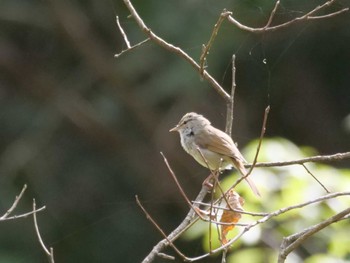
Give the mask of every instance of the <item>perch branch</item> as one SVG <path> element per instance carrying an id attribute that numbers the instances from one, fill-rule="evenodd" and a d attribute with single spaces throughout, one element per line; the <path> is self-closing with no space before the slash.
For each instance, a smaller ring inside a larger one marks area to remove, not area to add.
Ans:
<path id="1" fill-rule="evenodd" d="M 305 158 L 296 160 L 289 161 L 273 162 L 268 162 L 256 163 L 255 167 L 277 167 L 293 165 L 299 164 L 299 165 L 310 162 L 326 162 L 337 161 L 341 160 L 350 159 L 350 152 L 346 152 L 342 153 L 339 153 L 331 155 L 322 155 L 310 157 Z M 249 168 L 250 166 L 251 168 L 252 164 L 246 164 L 245 166 Z"/>
<path id="2" fill-rule="evenodd" d="M 312 200 L 302 203 L 295 205 L 290 206 L 283 208 L 277 210 L 269 213 L 264 217 L 245 226 L 243 230 L 227 243 L 211 251 L 211 253 L 207 253 L 199 256 L 198 257 L 188 258 L 186 259 L 191 262 L 199 260 L 209 256 L 216 253 L 223 251 L 228 248 L 234 243 L 238 240 L 247 232 L 252 228 L 260 224 L 264 223 L 268 221 L 272 218 L 295 209 L 299 209 L 309 205 L 327 200 L 342 196 L 350 195 L 350 192 L 339 192 L 331 194 L 330 194 L 316 198 Z M 344 216 L 350 213 L 348 211 L 347 213 L 343 212 L 345 213 L 338 221 L 343 218 L 345 219 L 349 217 L 348 216 Z"/>
<path id="3" fill-rule="evenodd" d="M 168 235 L 167 238 L 162 240 L 155 245 L 150 253 L 146 256 L 142 262 L 143 263 L 148 263 L 153 262 L 153 261 L 159 253 L 169 245 L 167 239 L 173 242 L 175 240 L 196 221 L 196 212 L 192 209 L 190 209 L 190 210 L 183 221 L 179 224 L 179 226 Z M 203 186 L 201 190 L 197 196 L 195 200 L 195 202 L 200 202 L 204 199 L 208 192 L 208 191 L 207 187 Z"/>

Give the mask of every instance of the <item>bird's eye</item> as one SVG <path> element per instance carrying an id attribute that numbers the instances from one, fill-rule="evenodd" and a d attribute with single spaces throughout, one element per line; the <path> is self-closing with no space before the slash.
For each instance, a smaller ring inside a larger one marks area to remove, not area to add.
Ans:
<path id="1" fill-rule="evenodd" d="M 188 121 L 187 120 L 182 123 L 185 124 L 188 122 Z"/>

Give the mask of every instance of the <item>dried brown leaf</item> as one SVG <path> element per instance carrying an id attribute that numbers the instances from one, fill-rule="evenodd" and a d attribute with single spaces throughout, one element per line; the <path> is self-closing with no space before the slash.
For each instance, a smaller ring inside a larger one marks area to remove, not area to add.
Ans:
<path id="1" fill-rule="evenodd" d="M 221 240 L 222 244 L 226 244 L 228 242 L 227 237 L 227 233 L 228 235 L 229 231 L 233 230 L 235 226 L 234 224 L 238 222 L 239 221 L 241 217 L 241 213 L 231 210 L 224 210 L 220 220 L 221 223 L 225 223 L 225 225 L 221 225 Z M 243 211 L 244 199 L 237 193 L 232 189 L 227 193 L 226 198 L 229 204 L 226 204 L 226 208 L 231 209 Z"/>

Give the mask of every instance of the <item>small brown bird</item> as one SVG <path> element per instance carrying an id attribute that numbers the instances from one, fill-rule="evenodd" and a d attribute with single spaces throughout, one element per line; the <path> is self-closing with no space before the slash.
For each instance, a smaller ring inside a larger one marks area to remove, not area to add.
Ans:
<path id="1" fill-rule="evenodd" d="M 230 136 L 224 132 L 212 126 L 209 120 L 196 113 L 192 112 L 184 115 L 178 124 L 169 131 L 176 131 L 180 133 L 181 144 L 185 151 L 193 157 L 198 163 L 207 168 L 209 165 L 210 170 L 216 171 L 222 168 L 227 169 L 234 167 L 240 172 L 242 176 L 246 175 L 247 171 L 244 166 L 245 160 Z M 254 193 L 259 196 L 260 196 L 258 189 L 248 176 L 245 179 Z M 205 161 L 203 158 L 204 155 Z"/>

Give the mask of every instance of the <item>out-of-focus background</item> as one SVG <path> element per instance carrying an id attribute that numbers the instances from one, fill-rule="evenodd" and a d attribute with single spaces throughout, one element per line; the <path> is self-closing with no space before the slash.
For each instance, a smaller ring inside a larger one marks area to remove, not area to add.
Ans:
<path id="1" fill-rule="evenodd" d="M 129 14 L 122 1 L 32 0 L 0 0 L 0 214 L 5 213 L 25 183 L 28 189 L 16 210 L 17 214 L 31 210 L 32 198 L 36 198 L 37 206 L 46 205 L 46 210 L 37 215 L 45 244 L 54 247 L 56 262 L 139 262 L 162 237 L 142 214 L 135 202 L 136 193 L 166 233 L 175 228 L 184 217 L 188 209 L 171 179 L 159 153 L 165 154 L 189 197 L 194 199 L 208 173 L 181 149 L 178 135 L 168 132 L 185 112 L 196 111 L 208 117 L 216 127 L 224 128 L 226 110 L 224 100 L 182 59 L 150 42 L 117 58 L 113 57 L 126 47 L 115 21 L 117 15 L 132 44 L 146 39 Z M 233 137 L 250 162 L 255 149 L 254 140 L 259 136 L 264 108 L 270 103 L 271 109 L 266 132 L 267 142 L 263 151 L 269 152 L 269 160 L 285 160 L 316 154 L 331 154 L 350 150 L 350 12 L 329 19 L 302 22 L 277 32 L 255 35 L 242 31 L 224 22 L 207 59 L 209 72 L 229 91 L 231 83 L 231 56 L 236 53 L 237 83 L 234 118 Z M 134 5 L 148 26 L 167 41 L 182 48 L 198 61 L 203 45 L 208 39 L 221 11 L 225 8 L 234 12 L 234 17 L 246 25 L 259 27 L 265 25 L 275 1 L 176 1 L 134 1 Z M 35 235 L 32 218 L 0 222 L 0 262 L 47 262 Z M 344 236 L 332 239 L 340 243 L 328 244 L 329 236 L 349 231 L 349 224 L 339 223 L 338 229 L 325 233 L 298 252 L 291 262 L 300 262 L 311 255 L 335 250 L 335 257 L 350 258 L 350 252 L 345 248 L 339 252 Z M 255 241 L 254 246 L 243 242 L 240 248 L 266 249 L 250 251 L 250 255 L 258 255 L 253 262 L 270 262 L 270 258 L 262 257 L 271 252 L 272 258 L 283 236 L 302 229 L 295 226 L 274 237 L 266 235 Z M 284 196 L 285 205 L 303 195 L 310 198 L 316 195 L 308 189 L 305 193 L 300 190 L 307 186 L 287 184 L 270 186 L 273 180 L 282 177 L 283 173 L 272 178 L 265 174 L 267 180 L 258 180 L 259 168 L 253 177 L 266 197 L 272 187 L 276 193 L 273 200 L 281 200 L 283 186 L 296 195 L 295 199 Z M 290 20 L 307 12 L 325 1 L 282 1 L 274 23 Z M 335 189 L 349 178 L 349 160 L 331 164 L 323 174 L 323 183 Z M 178 241 L 179 247 L 190 255 L 201 254 L 205 248 L 200 235 Z M 340 0 L 320 14 L 338 10 L 350 5 L 349 0 Z M 248 201 L 261 203 L 242 187 Z M 275 206 L 253 207 L 270 211 L 279 206 L 272 202 Z M 270 230 L 282 226 L 283 222 L 268 225 Z M 311 180 L 313 187 L 320 196 L 318 185 Z M 300 170 L 302 183 L 308 175 Z M 215 257 L 202 262 L 220 262 Z M 331 216 L 335 212 L 329 211 L 321 219 Z"/>

